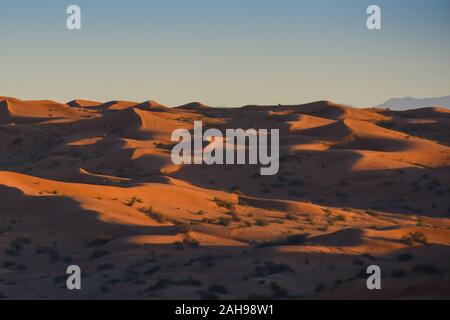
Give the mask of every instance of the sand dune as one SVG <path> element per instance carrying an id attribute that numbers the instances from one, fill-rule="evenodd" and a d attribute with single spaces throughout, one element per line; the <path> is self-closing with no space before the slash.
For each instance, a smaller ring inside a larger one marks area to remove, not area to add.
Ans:
<path id="1" fill-rule="evenodd" d="M 13 98 L 0 97 L 0 281 L 0 298 L 130 298 L 147 299 L 216 297 L 225 299 L 257 297 L 268 298 L 450 298 L 450 202 L 450 143 L 448 110 L 433 108 L 397 112 L 380 109 L 357 109 L 327 101 L 285 106 L 246 106 L 242 108 L 212 108 L 196 102 L 173 108 L 151 101 L 141 103 L 124 101 L 98 102 L 77 99 L 66 104 L 49 101 L 25 101 Z M 259 177 L 259 167 L 245 165 L 239 166 L 173 165 L 170 156 L 172 131 L 179 128 L 192 129 L 195 120 L 202 120 L 207 128 L 275 128 L 280 130 L 280 171 L 277 176 Z M 69 263 L 79 264 L 87 275 L 83 291 L 75 294 L 62 288 L 61 276 Z M 385 292 L 370 294 L 360 272 L 371 263 L 382 266 Z M 227 286 L 221 293 L 208 291 L 211 285 Z M 275 290 L 273 283 L 286 290 Z"/>

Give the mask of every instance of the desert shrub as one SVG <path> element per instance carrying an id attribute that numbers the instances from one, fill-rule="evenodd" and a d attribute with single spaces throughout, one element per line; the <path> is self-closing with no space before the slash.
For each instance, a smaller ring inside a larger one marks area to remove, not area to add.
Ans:
<path id="1" fill-rule="evenodd" d="M 322 291 L 326 289 L 326 285 L 324 283 L 320 283 L 316 286 L 315 290 L 317 293 Z"/>
<path id="2" fill-rule="evenodd" d="M 255 269 L 255 276 L 258 277 L 264 277 L 276 274 L 292 272 L 295 272 L 289 265 L 285 264 L 278 264 L 271 261 L 265 261 L 263 266 L 257 266 Z"/>
<path id="3" fill-rule="evenodd" d="M 216 294 L 215 293 L 201 290 L 198 293 L 200 297 L 201 300 L 211 301 L 212 300 L 220 300 L 220 297 Z"/>
<path id="4" fill-rule="evenodd" d="M 338 286 L 343 284 L 343 280 L 342 279 L 338 279 L 334 281 L 333 284 L 334 286 Z"/>
<path id="5" fill-rule="evenodd" d="M 180 221 L 172 220 L 172 223 L 176 226 L 179 233 L 187 234 L 188 233 L 192 231 L 192 228 L 190 224 L 189 223 Z"/>
<path id="6" fill-rule="evenodd" d="M 64 256 L 62 259 L 63 262 L 67 264 L 69 264 L 73 262 L 73 258 L 70 256 Z"/>
<path id="7" fill-rule="evenodd" d="M 23 139 L 19 137 L 19 138 L 14 139 L 12 143 L 13 145 L 18 146 L 22 144 L 23 140 Z"/>
<path id="8" fill-rule="evenodd" d="M 149 206 L 151 207 L 143 207 L 138 210 L 143 213 L 150 218 L 162 224 L 169 222 L 170 219 L 166 216 L 153 210 L 153 207 Z"/>
<path id="9" fill-rule="evenodd" d="M 228 291 L 226 287 L 221 285 L 214 284 L 209 287 L 209 291 L 212 292 L 220 294 L 224 294 L 224 295 L 228 293 Z"/>
<path id="10" fill-rule="evenodd" d="M 188 233 L 187 232 L 182 242 L 192 247 L 193 248 L 198 248 L 200 244 L 199 241 L 194 238 Z"/>
<path id="11" fill-rule="evenodd" d="M 183 251 L 184 249 L 184 247 L 183 242 L 179 241 L 176 241 L 174 244 L 175 248 L 180 251 Z"/>
<path id="12" fill-rule="evenodd" d="M 226 214 L 231 216 L 233 221 L 236 222 L 241 222 L 242 220 L 239 216 L 235 210 L 230 210 L 225 213 Z"/>
<path id="13" fill-rule="evenodd" d="M 284 298 L 288 297 L 288 292 L 285 288 L 281 287 L 278 283 L 274 282 L 271 282 L 270 285 L 270 289 L 272 292 L 274 297 L 277 298 Z"/>
<path id="14" fill-rule="evenodd" d="M 286 213 L 286 218 L 287 220 L 296 221 L 298 220 L 298 217 L 296 215 L 289 213 L 287 215 Z"/>
<path id="15" fill-rule="evenodd" d="M 442 275 L 442 271 L 438 268 L 432 265 L 428 264 L 418 264 L 420 265 L 416 265 L 413 269 L 414 272 L 419 273 L 430 275 Z"/>
<path id="16" fill-rule="evenodd" d="M 10 268 L 16 265 L 17 264 L 13 261 L 5 261 L 4 264 L 4 268 Z"/>
<path id="17" fill-rule="evenodd" d="M 224 200 L 218 198 L 214 198 L 213 201 L 214 202 L 215 202 L 218 207 L 221 207 L 230 210 L 235 210 L 235 206 L 232 202 Z"/>
<path id="18" fill-rule="evenodd" d="M 407 253 L 402 253 L 397 256 L 397 260 L 400 261 L 404 262 L 405 261 L 409 261 L 413 259 L 414 259 L 414 255 Z"/>
<path id="19" fill-rule="evenodd" d="M 66 281 L 66 276 L 64 275 L 60 275 L 53 277 L 53 283 L 56 284 L 60 284 Z"/>
<path id="20" fill-rule="evenodd" d="M 148 276 L 154 275 L 155 274 L 160 271 L 162 267 L 158 265 L 154 266 L 153 266 L 143 272 L 143 275 Z"/>
<path id="21" fill-rule="evenodd" d="M 26 236 L 23 236 L 19 237 L 15 240 L 22 243 L 26 245 L 29 244 L 33 243 L 32 242 L 31 238 L 30 238 Z"/>
<path id="22" fill-rule="evenodd" d="M 105 263 L 107 264 L 102 264 L 97 267 L 97 271 L 104 271 L 114 269 L 115 267 L 114 265 L 110 263 Z"/>
<path id="23" fill-rule="evenodd" d="M 232 218 L 226 217 L 219 217 L 218 224 L 224 226 L 230 226 L 232 222 Z"/>
<path id="24" fill-rule="evenodd" d="M 378 260 L 376 259 L 378 258 L 370 254 L 366 253 L 362 255 L 362 257 L 370 260 L 374 261 Z"/>
<path id="25" fill-rule="evenodd" d="M 89 244 L 89 247 L 93 247 L 102 246 L 107 244 L 113 240 L 113 236 L 110 234 L 100 234 L 98 237 Z"/>
<path id="26" fill-rule="evenodd" d="M 105 250 L 97 250 L 93 252 L 90 257 L 90 260 L 98 259 L 99 258 L 107 255 L 111 253 L 110 252 Z"/>
<path id="27" fill-rule="evenodd" d="M 208 267 L 213 267 L 215 258 L 213 255 L 209 254 L 205 255 L 203 255 L 197 258 L 193 259 L 190 260 L 190 264 L 195 263 L 193 262 L 198 262 Z"/>
<path id="28" fill-rule="evenodd" d="M 300 234 L 298 234 L 290 235 L 284 238 L 265 242 L 260 244 L 256 247 L 261 248 L 276 246 L 287 246 L 304 245 L 306 244 L 310 234 L 304 233 Z"/>
<path id="29" fill-rule="evenodd" d="M 9 248 L 5 250 L 5 253 L 10 256 L 15 257 L 20 255 L 20 251 L 16 249 L 12 248 Z"/>
<path id="30" fill-rule="evenodd" d="M 359 265 L 360 266 L 364 265 L 364 261 L 362 259 L 358 258 L 354 259 L 352 263 L 355 265 Z"/>
<path id="31" fill-rule="evenodd" d="M 260 219 L 256 219 L 255 222 L 256 225 L 261 227 L 268 226 L 269 224 L 265 219 L 259 218 Z"/>
<path id="32" fill-rule="evenodd" d="M 391 276 L 394 278 L 407 278 L 409 276 L 407 271 L 402 269 L 398 269 L 400 270 L 396 270 L 392 272 Z"/>
<path id="33" fill-rule="evenodd" d="M 59 261 L 60 257 L 60 255 L 57 249 L 53 247 L 49 249 L 48 253 L 51 263 L 55 263 Z"/>
<path id="34" fill-rule="evenodd" d="M 299 179 L 296 179 L 289 182 L 289 184 L 290 186 L 300 188 L 298 187 L 302 187 L 304 184 L 304 182 L 303 181 Z"/>
<path id="35" fill-rule="evenodd" d="M 415 243 L 427 244 L 428 242 L 428 241 L 424 233 L 420 232 L 413 232 L 409 233 L 402 238 L 405 243 L 409 245 L 413 245 Z"/>
<path id="36" fill-rule="evenodd" d="M 199 287 L 201 286 L 201 282 L 192 278 L 193 277 L 188 277 L 187 279 L 173 280 L 174 279 L 165 278 L 159 279 L 154 285 L 150 286 L 147 290 L 147 292 L 150 292 L 157 291 L 165 289 L 170 286 L 188 286 Z"/>
<path id="37" fill-rule="evenodd" d="M 142 203 L 142 200 L 136 197 L 134 197 L 130 199 L 124 204 L 130 207 L 134 206 L 137 203 Z"/>

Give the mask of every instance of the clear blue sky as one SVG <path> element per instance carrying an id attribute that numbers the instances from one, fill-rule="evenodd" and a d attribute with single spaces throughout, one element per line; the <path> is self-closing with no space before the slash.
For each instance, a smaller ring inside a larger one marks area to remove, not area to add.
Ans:
<path id="1" fill-rule="evenodd" d="M 14 96 L 26 99 L 52 99 L 64 102 L 77 98 L 105 101 L 115 99 L 138 101 L 153 99 L 169 105 L 177 105 L 191 101 L 200 101 L 215 106 L 238 106 L 248 104 L 297 103 L 327 99 L 362 107 L 378 104 L 392 97 L 428 97 L 450 95 L 450 1 L 446 0 L 213 0 L 131 0 L 127 1 L 85 0 L 70 1 L 60 0 L 0 0 L 0 95 Z M 372 32 L 366 29 L 366 9 L 369 4 L 378 4 L 382 7 L 383 30 Z M 82 8 L 82 31 L 68 31 L 65 26 L 66 6 L 76 4 Z"/>

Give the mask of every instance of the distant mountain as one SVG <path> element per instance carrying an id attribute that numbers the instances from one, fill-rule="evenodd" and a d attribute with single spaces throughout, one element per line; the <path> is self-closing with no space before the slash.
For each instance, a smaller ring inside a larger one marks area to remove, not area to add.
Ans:
<path id="1" fill-rule="evenodd" d="M 410 97 L 402 98 L 394 98 L 387 101 L 379 105 L 378 107 L 387 108 L 394 110 L 402 110 L 415 109 L 425 107 L 442 107 L 450 109 L 450 96 L 446 96 L 444 97 L 419 99 Z"/>

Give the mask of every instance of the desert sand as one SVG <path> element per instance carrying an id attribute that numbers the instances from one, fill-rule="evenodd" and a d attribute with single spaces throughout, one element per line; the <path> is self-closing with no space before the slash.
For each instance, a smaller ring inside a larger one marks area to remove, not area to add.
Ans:
<path id="1" fill-rule="evenodd" d="M 141 103 L 124 101 L 100 102 L 77 100 L 64 104 L 51 101 L 27 101 L 0 96 L 0 298 L 7 299 L 328 299 L 450 299 L 450 110 L 436 108 L 402 111 L 372 108 L 357 109 L 325 101 L 293 106 L 247 106 L 240 108 L 212 108 L 197 102 L 174 108 L 151 101 Z M 260 177 L 258 166 L 240 166 L 172 165 L 170 133 L 177 128 L 191 129 L 196 119 L 213 128 L 280 129 L 280 173 L 275 176 Z M 71 264 L 79 265 L 83 273 L 82 291 L 68 291 L 65 286 L 65 270 Z M 369 291 L 366 286 L 366 267 L 374 263 L 382 268 L 382 291 Z"/>

